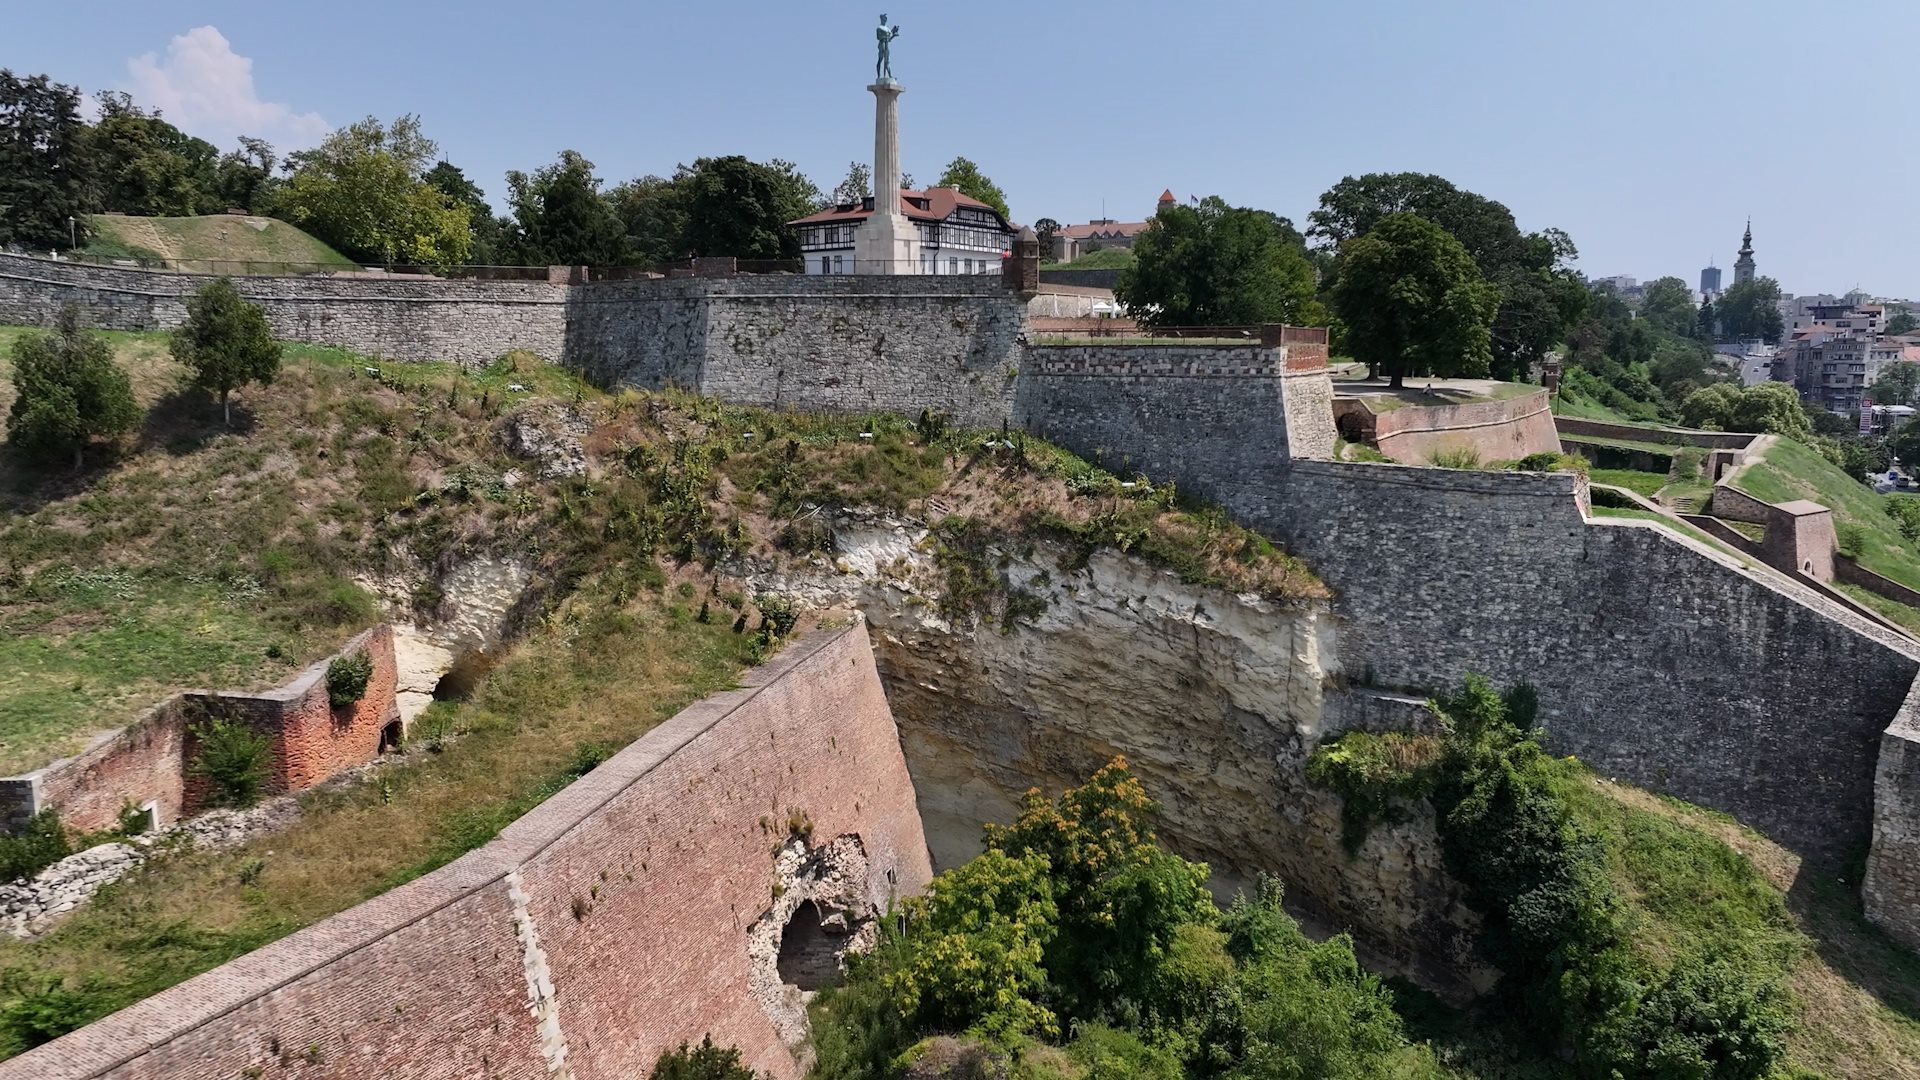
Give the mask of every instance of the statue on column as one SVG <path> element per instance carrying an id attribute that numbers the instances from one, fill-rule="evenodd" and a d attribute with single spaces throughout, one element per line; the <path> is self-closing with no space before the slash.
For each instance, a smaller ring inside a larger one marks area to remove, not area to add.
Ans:
<path id="1" fill-rule="evenodd" d="M 900 27 L 896 24 L 889 28 L 887 15 L 883 13 L 879 16 L 880 26 L 875 30 L 878 46 L 878 55 L 876 65 L 876 82 L 891 81 L 893 76 L 890 64 L 890 44 L 900 34 Z"/>

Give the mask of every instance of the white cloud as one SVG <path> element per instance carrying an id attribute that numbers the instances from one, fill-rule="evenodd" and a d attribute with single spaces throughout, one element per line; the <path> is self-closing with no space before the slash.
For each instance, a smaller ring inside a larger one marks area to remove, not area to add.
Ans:
<path id="1" fill-rule="evenodd" d="M 164 59 L 151 53 L 129 59 L 130 91 L 139 106 L 160 110 L 166 119 L 182 129 L 227 149 L 241 134 L 265 138 L 282 152 L 314 146 L 331 128 L 317 112 L 296 113 L 289 104 L 261 101 L 254 85 L 251 59 L 234 53 L 227 39 L 213 26 L 202 26 L 170 39 Z"/>

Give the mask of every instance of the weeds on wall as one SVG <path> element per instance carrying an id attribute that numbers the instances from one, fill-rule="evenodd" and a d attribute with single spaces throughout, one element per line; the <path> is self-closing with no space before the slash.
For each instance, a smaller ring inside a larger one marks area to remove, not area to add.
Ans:
<path id="1" fill-rule="evenodd" d="M 49 808 L 34 814 L 16 834 L 0 837 L 0 883 L 31 877 L 73 852 L 65 829 L 55 809 Z"/>
<path id="2" fill-rule="evenodd" d="M 220 717 L 211 717 L 188 727 L 199 748 L 189 767 L 190 774 L 208 780 L 212 805 L 242 808 L 258 803 L 268 781 L 272 736 L 254 730 L 244 723 Z"/>
<path id="3" fill-rule="evenodd" d="M 331 660 L 326 671 L 325 680 L 330 704 L 335 709 L 345 708 L 359 702 L 364 696 L 373 672 L 373 660 L 365 650 L 355 650 Z"/>

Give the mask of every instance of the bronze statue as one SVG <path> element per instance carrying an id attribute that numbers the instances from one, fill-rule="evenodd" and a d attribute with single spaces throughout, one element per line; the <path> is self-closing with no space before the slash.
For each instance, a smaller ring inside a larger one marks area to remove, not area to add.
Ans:
<path id="1" fill-rule="evenodd" d="M 878 44 L 878 56 L 876 64 L 876 82 L 891 81 L 892 77 L 890 62 L 890 43 L 900 34 L 900 27 L 896 24 L 889 29 L 887 15 L 883 13 L 880 16 L 880 26 L 875 30 Z"/>

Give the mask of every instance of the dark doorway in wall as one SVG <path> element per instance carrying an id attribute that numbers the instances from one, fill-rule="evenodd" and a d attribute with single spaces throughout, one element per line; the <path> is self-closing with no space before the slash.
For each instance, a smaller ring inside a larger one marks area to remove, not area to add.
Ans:
<path id="1" fill-rule="evenodd" d="M 804 991 L 813 991 L 837 985 L 840 980 L 840 955 L 845 946 L 846 934 L 823 927 L 820 911 L 813 901 L 805 901 L 796 910 L 783 930 L 777 966 L 781 981 Z"/>
<path id="2" fill-rule="evenodd" d="M 385 725 L 381 730 L 378 753 L 383 754 L 394 752 L 400 748 L 403 736 L 402 721 L 394 720 Z"/>
<path id="3" fill-rule="evenodd" d="M 466 700 L 496 664 L 496 658 L 483 650 L 476 649 L 462 654 L 444 674 L 436 685 L 433 696 L 437 700 Z"/>

